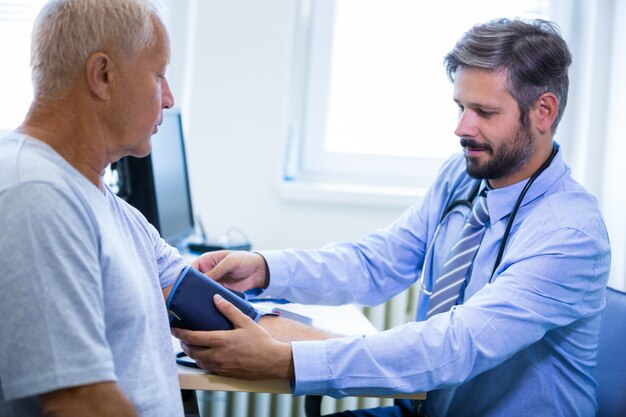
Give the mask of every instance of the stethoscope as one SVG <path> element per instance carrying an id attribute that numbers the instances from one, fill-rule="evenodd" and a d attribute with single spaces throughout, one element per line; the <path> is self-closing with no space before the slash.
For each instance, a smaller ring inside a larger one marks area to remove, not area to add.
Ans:
<path id="1" fill-rule="evenodd" d="M 421 320 L 426 319 L 428 305 L 427 301 L 432 294 L 433 278 L 429 276 L 430 279 L 426 280 L 426 271 L 431 261 L 434 245 L 445 221 L 451 214 L 456 213 L 463 214 L 455 208 L 464 206 L 472 209 L 474 199 L 478 194 L 482 180 L 477 180 L 475 185 L 466 198 L 454 200 L 448 204 L 442 213 L 430 243 L 426 251 L 419 284 L 417 309 L 417 318 Z M 557 145 L 553 145 L 551 155 L 533 175 L 529 179 L 520 193 L 509 218 L 501 241 L 499 247 L 497 256 L 492 270 L 490 282 L 502 259 L 513 223 L 517 213 L 529 188 L 539 176 L 543 172 L 544 172 L 554 159 L 558 151 Z"/>

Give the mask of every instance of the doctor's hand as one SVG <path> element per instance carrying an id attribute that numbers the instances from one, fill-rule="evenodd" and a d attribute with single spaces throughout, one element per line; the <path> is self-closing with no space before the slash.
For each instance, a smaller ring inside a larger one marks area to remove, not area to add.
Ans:
<path id="1" fill-rule="evenodd" d="M 227 288 L 243 292 L 244 291 L 253 288 L 266 288 L 269 284 L 269 273 L 265 260 L 260 254 L 246 251 L 218 251 L 214 252 L 207 252 L 191 262 L 192 266 Z"/>
<path id="2" fill-rule="evenodd" d="M 266 330 L 217 294 L 213 299 L 217 308 L 234 324 L 235 329 L 224 331 L 193 331 L 175 328 L 172 333 L 181 340 L 181 347 L 186 354 L 197 362 L 200 367 L 223 376 L 247 379 L 294 379 L 294 371 L 291 347 L 290 343 L 280 341 L 271 336 Z M 269 320 L 278 320 L 278 317 L 268 317 Z"/>

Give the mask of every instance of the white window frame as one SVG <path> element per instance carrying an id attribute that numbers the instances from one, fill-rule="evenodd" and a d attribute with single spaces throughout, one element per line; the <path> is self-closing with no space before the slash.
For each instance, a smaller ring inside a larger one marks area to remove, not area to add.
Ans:
<path id="1" fill-rule="evenodd" d="M 0 0 L 0 60 L 3 64 L 0 70 L 0 84 L 4 99 L 0 112 L 2 113 L 0 120 L 0 137 L 18 126 L 25 116 L 32 99 L 32 84 L 30 80 L 30 69 L 29 65 L 30 51 L 30 41 L 32 22 L 45 2 L 44 0 Z"/>
<path id="2" fill-rule="evenodd" d="M 47 0 L 0 0 L 0 61 L 2 65 L 0 69 L 0 85 L 4 99 L 2 107 L 0 105 L 0 138 L 14 129 L 23 121 L 33 96 L 32 91 L 30 60 L 30 46 L 32 27 L 34 20 Z M 186 76 L 186 64 L 188 52 L 187 44 L 193 45 L 189 40 L 188 22 L 195 0 L 159 0 L 154 3 L 161 12 L 169 33 L 172 46 L 171 64 L 168 69 L 168 80 L 178 102 L 184 103 L 186 95 L 183 86 Z M 8 71 L 9 66 L 15 66 L 19 69 L 18 80 L 13 71 Z"/>
<path id="3" fill-rule="evenodd" d="M 282 186 L 284 198 L 298 200 L 352 202 L 380 205 L 405 206 L 422 196 L 434 180 L 441 165 L 447 157 L 391 156 L 330 152 L 324 150 L 324 137 L 328 107 L 334 14 L 335 0 L 298 0 L 296 10 L 289 118 L 286 158 Z M 453 132 L 456 121 L 452 113 L 446 136 L 433 139 L 459 143 Z M 454 113 L 454 104 L 452 100 L 452 83 L 449 94 L 450 110 Z M 445 70 L 442 64 L 440 78 L 445 79 Z"/>

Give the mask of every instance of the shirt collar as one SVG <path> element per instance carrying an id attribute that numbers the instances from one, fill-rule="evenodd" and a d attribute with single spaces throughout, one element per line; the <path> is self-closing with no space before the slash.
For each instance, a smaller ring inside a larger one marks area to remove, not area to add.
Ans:
<path id="1" fill-rule="evenodd" d="M 503 188 L 489 190 L 487 194 L 487 202 L 491 225 L 509 215 L 512 211 L 524 187 L 529 180 L 528 178 L 519 182 Z M 522 203 L 522 207 L 526 205 L 542 195 L 563 176 L 567 169 L 563 159 L 559 144 L 553 143 L 558 151 L 550 164 L 536 179 L 527 192 Z M 487 186 L 487 181 L 484 179 L 481 185 L 481 190 Z"/>

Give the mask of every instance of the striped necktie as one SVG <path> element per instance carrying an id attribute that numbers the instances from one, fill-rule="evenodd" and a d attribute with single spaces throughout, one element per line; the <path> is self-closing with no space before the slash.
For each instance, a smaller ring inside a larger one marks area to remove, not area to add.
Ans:
<path id="1" fill-rule="evenodd" d="M 470 266 L 480 245 L 485 229 L 485 224 L 489 219 L 486 196 L 486 187 L 476 199 L 471 212 L 461 232 L 460 239 L 450 251 L 447 259 L 442 268 L 441 274 L 433 286 L 433 292 L 430 298 L 429 309 L 427 313 L 427 318 L 439 313 L 448 311 L 458 300 Z"/>

